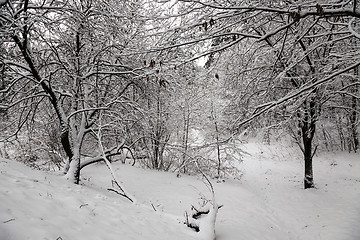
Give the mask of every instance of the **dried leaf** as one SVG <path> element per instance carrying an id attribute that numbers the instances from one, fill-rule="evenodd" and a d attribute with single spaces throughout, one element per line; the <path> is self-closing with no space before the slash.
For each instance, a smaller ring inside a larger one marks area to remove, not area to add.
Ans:
<path id="1" fill-rule="evenodd" d="M 209 23 L 205 22 L 204 21 L 203 26 L 206 32 L 208 29 L 208 24 Z"/>
<path id="2" fill-rule="evenodd" d="M 154 68 L 155 64 L 155 62 L 156 61 L 152 60 L 150 62 L 150 68 Z"/>
<path id="3" fill-rule="evenodd" d="M 319 15 L 323 15 L 324 11 L 322 7 L 318 4 L 316 6 L 317 12 Z"/>
<path id="4" fill-rule="evenodd" d="M 162 79 L 159 80 L 159 85 L 162 87 L 166 88 L 166 81 Z"/>
<path id="5" fill-rule="evenodd" d="M 294 21 L 298 22 L 300 19 L 300 13 L 298 12 L 292 12 L 289 14 L 294 20 Z"/>

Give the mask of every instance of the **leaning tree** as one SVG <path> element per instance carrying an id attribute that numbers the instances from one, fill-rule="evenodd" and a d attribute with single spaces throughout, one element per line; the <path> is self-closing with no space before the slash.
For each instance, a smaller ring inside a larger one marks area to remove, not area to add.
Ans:
<path id="1" fill-rule="evenodd" d="M 102 128 L 107 134 L 107 143 L 103 151 L 107 157 L 118 154 L 125 141 L 125 116 L 139 110 L 136 102 L 127 97 L 129 89 L 140 87 L 142 79 L 140 75 L 142 70 L 136 67 L 136 59 L 126 56 L 126 48 L 132 48 L 138 31 L 142 26 L 141 22 L 134 20 L 135 12 L 140 9 L 140 3 L 125 2 L 85 1 L 3 1 L 0 7 L 0 26 L 1 50 L 5 52 L 1 57 L 2 96 L 1 109 L 12 113 L 12 117 L 4 127 L 7 134 L 3 137 L 8 141 L 21 137 L 21 131 L 25 125 L 36 125 L 45 110 L 58 122 L 51 122 L 51 126 L 58 132 L 62 148 L 67 160 L 65 171 L 67 178 L 78 184 L 80 177 L 80 169 L 89 164 L 104 159 L 100 149 L 94 148 L 97 138 L 95 133 L 99 129 L 99 117 L 113 127 Z M 89 157 L 86 161 L 81 161 L 84 155 Z M 116 130 L 117 134 L 109 134 Z"/>

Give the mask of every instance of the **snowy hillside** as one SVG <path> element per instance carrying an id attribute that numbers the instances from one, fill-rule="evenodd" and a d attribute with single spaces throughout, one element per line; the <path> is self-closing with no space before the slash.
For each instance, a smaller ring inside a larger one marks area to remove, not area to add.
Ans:
<path id="1" fill-rule="evenodd" d="M 94 165 L 83 169 L 81 185 L 75 185 L 66 181 L 57 173 L 35 171 L 15 161 L 0 159 L 0 240 L 44 239 L 51 240 L 74 240 L 153 239 L 160 240 L 201 239 L 202 235 L 184 226 L 184 213 L 201 201 L 201 197 L 211 198 L 209 191 L 200 178 L 185 176 L 177 178 L 175 174 L 143 169 L 117 163 L 113 165 L 115 172 L 124 185 L 138 200 L 138 204 L 133 204 L 126 199 L 108 190 L 111 186 L 111 177 L 105 165 Z M 213 182 L 218 203 L 223 205 L 218 214 L 216 226 L 217 240 L 293 239 L 354 240 L 360 239 L 360 158 L 358 154 L 339 153 L 335 154 L 324 154 L 314 158 L 314 175 L 317 189 L 302 190 L 303 167 L 301 158 L 295 157 L 295 150 L 249 143 L 244 146 L 244 150 L 249 154 L 244 157 L 243 169 L 244 175 L 240 181 L 230 179 L 223 182 Z"/>

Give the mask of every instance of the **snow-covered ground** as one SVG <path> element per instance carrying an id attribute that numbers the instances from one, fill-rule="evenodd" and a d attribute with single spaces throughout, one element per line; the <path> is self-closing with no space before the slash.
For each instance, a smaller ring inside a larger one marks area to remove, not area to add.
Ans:
<path id="1" fill-rule="evenodd" d="M 113 168 L 125 187 L 137 198 L 137 205 L 106 189 L 112 186 L 110 174 L 105 165 L 99 164 L 87 167 L 82 171 L 82 185 L 75 185 L 68 182 L 57 173 L 50 173 L 33 170 L 15 161 L 0 159 L 0 240 L 23 240 L 27 239 L 42 240 L 98 240 L 129 239 L 184 240 L 201 239 L 202 235 L 191 230 L 184 225 L 184 213 L 201 201 L 201 197 L 212 198 L 201 178 L 186 176 L 178 178 L 175 174 L 143 169 L 117 163 L 113 163 Z M 213 182 L 218 203 L 224 205 L 218 212 L 216 227 L 217 240 L 264 240 L 269 239 L 276 240 L 287 239 L 360 240 L 360 155 L 344 153 L 324 153 L 314 158 L 314 176 L 317 189 L 302 190 L 303 165 L 297 149 L 278 145 L 266 146 L 250 142 L 242 147 L 248 154 L 244 156 L 243 167 L 244 175 L 240 181 L 228 179 L 224 182 Z"/>

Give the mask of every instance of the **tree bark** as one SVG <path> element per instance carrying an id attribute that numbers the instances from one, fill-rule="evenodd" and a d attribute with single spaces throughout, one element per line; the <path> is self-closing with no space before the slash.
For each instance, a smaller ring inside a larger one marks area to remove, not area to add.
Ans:
<path id="1" fill-rule="evenodd" d="M 314 186 L 313 172 L 312 163 L 313 154 L 312 149 L 312 139 L 308 138 L 309 137 L 305 137 L 303 138 L 304 148 L 304 158 L 305 164 L 304 183 L 304 187 L 305 189 L 309 188 L 313 188 Z"/>
<path id="2" fill-rule="evenodd" d="M 312 142 L 313 144 L 313 138 L 315 134 L 316 126 L 316 106 L 315 99 L 311 98 L 309 102 L 305 101 L 304 106 L 304 115 L 302 121 L 302 125 L 301 129 L 303 144 L 303 152 L 305 165 L 304 182 L 304 188 L 306 189 L 315 187 L 314 183 L 313 172 L 312 162 L 313 156 L 316 150 L 317 149 L 313 150 Z"/>
<path id="3" fill-rule="evenodd" d="M 79 184 L 80 180 L 80 156 L 79 152 L 76 152 L 73 156 L 69 164 L 69 168 L 65 176 L 66 178 L 67 179 L 76 184 Z"/>
<path id="4" fill-rule="evenodd" d="M 353 148 L 354 152 L 357 152 L 359 149 L 359 141 L 357 129 L 357 113 L 356 111 L 357 101 L 356 97 L 352 97 L 352 110 L 350 115 L 351 133 L 353 141 Z"/>
<path id="5" fill-rule="evenodd" d="M 188 103 L 186 103 L 186 109 L 185 111 L 185 106 L 183 112 L 184 118 L 183 139 L 183 143 L 184 149 L 183 153 L 181 166 L 183 166 L 183 172 L 185 175 L 186 171 L 186 163 L 188 152 L 188 144 L 190 120 L 190 111 Z"/>
<path id="6" fill-rule="evenodd" d="M 211 103 L 211 114 L 215 129 L 215 131 L 216 137 L 215 135 L 216 141 L 217 159 L 217 177 L 220 178 L 221 164 L 221 154 L 220 150 L 219 135 L 220 135 L 219 132 L 218 125 L 214 108 L 213 103 L 212 101 Z"/>
<path id="7" fill-rule="evenodd" d="M 356 108 L 357 108 L 357 98 L 356 96 L 358 92 L 358 86 L 356 85 L 354 85 L 352 92 L 353 92 L 353 96 L 351 98 L 351 107 L 352 109 L 350 115 L 351 135 L 352 135 L 353 145 L 354 152 L 357 152 L 359 149 L 359 140 L 357 128 L 357 120 L 358 120 Z M 358 68 L 354 68 L 354 74 L 358 79 L 359 74 L 359 72 Z M 357 80 L 357 79 L 355 79 L 351 82 L 355 84 Z"/>

